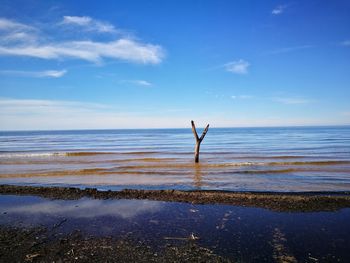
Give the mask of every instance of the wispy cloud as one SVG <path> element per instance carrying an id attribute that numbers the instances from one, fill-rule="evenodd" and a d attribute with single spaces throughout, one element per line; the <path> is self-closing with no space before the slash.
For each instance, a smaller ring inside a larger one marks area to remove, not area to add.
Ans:
<path id="1" fill-rule="evenodd" d="M 278 102 L 284 104 L 307 104 L 313 102 L 307 99 L 301 98 L 295 98 L 279 97 L 275 97 L 270 99 L 274 100 L 272 101 Z"/>
<path id="2" fill-rule="evenodd" d="M 35 71 L 27 71 L 7 70 L 2 70 L 1 69 L 0 74 L 5 75 L 12 75 L 22 77 L 26 77 L 43 78 L 47 77 L 54 78 L 59 78 L 65 75 L 68 72 L 65 70 L 55 70 Z"/>
<path id="3" fill-rule="evenodd" d="M 350 47 L 350 40 L 346 40 L 344 41 L 343 41 L 339 44 L 342 46 Z"/>
<path id="4" fill-rule="evenodd" d="M 13 32 L 6 34 L 7 35 L 0 36 L 0 42 L 6 43 L 21 42 L 33 43 L 34 42 L 38 39 L 37 38 L 35 35 L 29 33 L 23 32 Z"/>
<path id="5" fill-rule="evenodd" d="M 83 16 L 82 17 L 76 16 L 64 16 L 63 19 L 62 24 L 73 24 L 81 26 L 86 26 L 92 23 L 92 19 L 91 17 Z"/>
<path id="6" fill-rule="evenodd" d="M 272 55 L 276 54 L 287 53 L 300 50 L 309 49 L 315 47 L 312 45 L 300 45 L 302 46 L 298 46 L 288 47 L 280 48 L 266 52 L 264 53 L 267 55 Z"/>
<path id="7" fill-rule="evenodd" d="M 90 129 L 113 128 L 137 128 L 184 127 L 188 122 L 188 116 L 172 116 L 170 111 L 163 115 L 159 114 L 158 108 L 153 111 L 151 115 L 145 115 L 144 110 L 136 112 L 133 105 L 130 110 L 120 108 L 115 105 L 73 101 L 25 99 L 0 98 L 0 130 L 5 130 L 62 129 Z"/>
<path id="8" fill-rule="evenodd" d="M 113 25 L 107 22 L 100 21 L 87 16 L 64 16 L 62 21 L 61 24 L 64 25 L 71 25 L 78 26 L 88 31 L 94 31 L 102 33 L 117 33 L 118 31 Z"/>
<path id="9" fill-rule="evenodd" d="M 36 31 L 36 28 L 20 23 L 4 18 L 0 18 L 0 30 L 3 31 L 11 31 L 15 30 L 16 31 L 20 30 L 31 31 Z"/>
<path id="10" fill-rule="evenodd" d="M 120 40 L 109 42 L 76 41 L 42 45 L 35 45 L 11 47 L 6 47 L 0 46 L 0 55 L 25 56 L 46 59 L 64 59 L 69 58 L 80 59 L 97 63 L 101 63 L 104 58 L 118 59 L 136 63 L 149 64 L 157 64 L 161 62 L 164 56 L 163 50 L 159 45 L 146 44 L 127 39 L 118 39 Z"/>
<path id="11" fill-rule="evenodd" d="M 0 43 L 5 43 L 11 44 L 21 42 L 35 42 L 37 39 L 38 30 L 34 27 L 30 26 L 7 19 L 3 18 L 0 18 Z"/>
<path id="12" fill-rule="evenodd" d="M 231 99 L 250 99 L 254 97 L 250 95 L 249 95 L 233 95 L 232 94 Z"/>
<path id="13" fill-rule="evenodd" d="M 20 99 L 4 98 L 0 98 L 0 107 L 3 112 L 12 113 L 24 112 L 25 113 L 34 112 L 39 113 L 39 111 L 43 113 L 48 112 L 59 112 L 61 113 L 65 111 L 69 112 L 74 109 L 81 111 L 108 109 L 110 106 L 103 104 L 93 103 L 74 101 L 47 100 L 31 99 Z"/>
<path id="14" fill-rule="evenodd" d="M 271 14 L 275 15 L 279 15 L 283 13 L 287 7 L 287 5 L 280 5 L 276 7 L 271 11 Z"/>
<path id="15" fill-rule="evenodd" d="M 140 86 L 149 87 L 154 85 L 150 82 L 145 80 L 122 80 L 121 83 L 128 83 Z"/>
<path id="16" fill-rule="evenodd" d="M 171 109 L 160 109 L 165 114 L 159 114 L 160 110 L 156 108 L 146 114 L 143 110 L 139 112 L 126 111 L 113 105 L 74 101 L 66 101 L 23 99 L 0 98 L 0 130 L 11 130 L 70 129 L 135 128 L 161 128 L 188 127 L 189 124 L 188 117 L 190 113 L 198 122 L 203 124 L 210 123 L 217 127 L 222 127 L 273 126 L 308 125 L 318 125 L 349 124 L 349 120 L 348 116 L 338 114 L 343 117 L 327 119 L 323 117 L 318 118 L 305 116 L 296 119 L 289 116 L 284 116 L 276 112 L 276 116 L 264 115 L 254 116 L 247 114 L 240 115 L 236 118 L 229 118 L 226 111 L 216 113 L 208 112 L 203 118 L 203 113 L 198 115 L 194 112 L 172 112 Z M 133 110 L 136 105 L 131 105 Z M 271 97 L 268 103 L 271 103 Z"/>
<path id="17" fill-rule="evenodd" d="M 240 60 L 230 62 L 223 65 L 225 66 L 226 71 L 231 72 L 237 74 L 247 74 L 248 72 L 248 68 L 250 65 L 251 64 L 242 59 L 238 59 Z"/>
<path id="18" fill-rule="evenodd" d="M 33 43 L 33 41 L 28 41 L 28 33 L 33 27 L 5 19 L 0 20 L 0 28 L 6 29 L 6 34 L 2 35 L 2 41 L 0 41 L 0 55 L 5 56 L 22 56 L 39 58 L 44 59 L 57 59 L 61 60 L 68 59 L 77 59 L 84 60 L 96 63 L 101 63 L 105 59 L 111 59 L 122 60 L 135 63 L 148 64 L 157 64 L 161 63 L 165 56 L 164 49 L 159 45 L 144 43 L 140 41 L 123 37 L 112 41 L 75 40 L 67 41 L 61 41 L 58 39 L 48 42 L 49 36 L 41 36 L 39 41 Z M 112 32 L 115 28 L 107 24 L 99 23 L 88 17 L 66 17 L 66 20 L 76 24 L 94 26 L 96 30 L 107 32 Z M 5 39 L 21 39 L 20 43 L 6 43 Z"/>

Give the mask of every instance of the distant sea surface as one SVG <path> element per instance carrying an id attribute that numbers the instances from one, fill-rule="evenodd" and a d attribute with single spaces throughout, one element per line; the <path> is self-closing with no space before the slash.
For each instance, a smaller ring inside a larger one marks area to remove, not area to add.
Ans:
<path id="1" fill-rule="evenodd" d="M 94 187 L 105 190 L 109 189 L 116 190 L 127 188 L 146 189 L 186 189 L 249 191 L 298 192 L 311 191 L 350 191 L 350 126 L 339 126 L 337 127 L 294 127 L 272 128 L 210 128 L 201 145 L 200 163 L 195 165 L 193 152 L 195 142 L 191 129 L 99 130 L 59 131 L 30 131 L 0 132 L 0 184 L 39 185 L 86 187 Z"/>

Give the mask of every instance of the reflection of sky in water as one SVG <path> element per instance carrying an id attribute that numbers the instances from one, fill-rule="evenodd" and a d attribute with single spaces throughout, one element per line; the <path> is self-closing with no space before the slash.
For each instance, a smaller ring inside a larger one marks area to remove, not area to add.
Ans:
<path id="1" fill-rule="evenodd" d="M 225 205 L 196 205 L 188 203 L 150 201 L 146 200 L 100 200 L 85 198 L 77 200 L 52 200 L 38 197 L 24 196 L 0 195 L 0 225 L 15 226 L 38 226 L 43 225 L 55 232 L 69 233 L 77 229 L 81 230 L 83 235 L 129 237 L 136 240 L 140 240 L 149 246 L 162 247 L 166 244 L 183 244 L 192 233 L 199 238 L 196 242 L 220 255 L 224 255 L 234 260 L 239 259 L 245 262 L 259 262 L 266 261 L 273 262 L 274 246 L 282 245 L 301 262 L 307 262 L 309 256 L 316 258 L 333 254 L 344 262 L 350 262 L 350 255 L 348 251 L 350 244 L 350 209 L 345 209 L 335 212 L 291 213 L 273 212 L 266 209 Z M 63 222 L 57 229 L 53 229 L 59 222 Z"/>
<path id="2" fill-rule="evenodd" d="M 133 231 L 135 222 L 141 222 L 144 218 L 148 219 L 161 211 L 165 203 L 159 201 L 137 200 L 112 200 L 114 199 L 104 200 L 92 199 L 84 198 L 76 200 L 52 200 L 39 197 L 27 196 L 22 196 L 0 195 L 0 224 L 7 225 L 34 226 L 38 226 L 42 225 L 51 228 L 63 220 L 66 221 L 59 230 L 68 233 L 75 229 L 79 229 L 88 234 L 98 235 L 121 234 L 125 231 Z"/>
<path id="3" fill-rule="evenodd" d="M 146 213 L 153 213 L 159 211 L 163 204 L 160 202 L 140 200 L 109 200 L 82 199 L 75 201 L 64 201 L 60 200 L 50 201 L 42 201 L 38 203 L 24 205 L 20 205 L 5 207 L 1 207 L 11 214 L 15 214 L 31 216 L 40 216 L 41 214 L 55 216 L 68 216 L 72 218 L 93 218 L 105 216 L 120 217 L 125 219 L 129 219 Z"/>

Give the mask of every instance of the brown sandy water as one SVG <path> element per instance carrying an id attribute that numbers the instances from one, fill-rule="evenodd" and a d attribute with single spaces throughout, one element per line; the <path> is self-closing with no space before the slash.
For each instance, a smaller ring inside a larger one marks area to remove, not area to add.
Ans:
<path id="1" fill-rule="evenodd" d="M 158 188 L 165 189 L 169 188 L 180 189 L 212 189 L 262 191 L 268 187 L 268 191 L 343 191 L 350 190 L 349 178 L 350 170 L 350 160 L 311 160 L 298 156 L 278 156 L 265 158 L 256 156 L 234 157 L 230 160 L 219 162 L 213 158 L 208 158 L 209 154 L 204 153 L 200 164 L 194 164 L 191 153 L 180 157 L 174 154 L 170 157 L 162 156 L 152 153 L 132 153 L 128 154 L 110 153 L 68 153 L 33 156 L 15 156 L 0 158 L 0 183 L 8 183 L 53 185 L 92 186 L 102 188 L 108 187 L 112 189 L 125 188 Z"/>
<path id="2" fill-rule="evenodd" d="M 47 185 L 85 187 L 96 187 L 100 189 L 122 189 L 126 188 L 143 189 L 190 189 L 209 190 L 298 192 L 299 191 L 350 191 L 350 127 L 305 127 L 303 128 L 255 128 L 219 129 L 211 128 L 202 144 L 199 165 L 193 162 L 194 139 L 190 129 L 127 130 L 14 132 L 0 132 L 0 184 Z"/>

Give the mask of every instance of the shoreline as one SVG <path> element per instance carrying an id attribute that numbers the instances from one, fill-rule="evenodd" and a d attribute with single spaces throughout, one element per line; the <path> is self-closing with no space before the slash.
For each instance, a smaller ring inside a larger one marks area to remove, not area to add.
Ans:
<path id="1" fill-rule="evenodd" d="M 214 204 L 264 208 L 274 211 L 287 212 L 306 212 L 329 211 L 336 211 L 345 208 L 350 208 L 350 192 L 290 192 L 286 193 L 282 192 L 236 192 L 216 190 L 193 190 L 189 191 L 179 190 L 142 190 L 126 189 L 119 191 L 101 191 L 94 188 L 87 188 L 83 189 L 70 187 L 49 187 L 6 185 L 0 185 L 0 195 L 29 195 L 38 196 L 46 198 L 67 200 L 78 199 L 85 197 L 96 199 L 146 199 L 155 201 L 178 202 L 197 204 Z"/>

